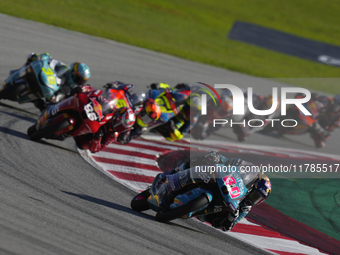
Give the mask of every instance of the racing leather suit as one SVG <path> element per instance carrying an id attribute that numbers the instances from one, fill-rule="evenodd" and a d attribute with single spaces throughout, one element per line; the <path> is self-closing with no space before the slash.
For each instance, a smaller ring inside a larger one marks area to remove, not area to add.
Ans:
<path id="1" fill-rule="evenodd" d="M 222 211 L 202 216 L 198 216 L 197 218 L 202 221 L 209 222 L 213 227 L 218 228 L 224 231 L 228 231 L 232 229 L 235 225 L 237 223 L 245 217 L 251 209 L 253 207 L 248 206 L 241 202 L 236 212 L 234 213 L 227 211 Z M 164 175 L 174 174 L 179 171 L 184 171 L 189 168 L 197 166 L 204 165 L 223 164 L 226 166 L 231 166 L 252 165 L 252 164 L 241 159 L 237 158 L 226 158 L 216 151 L 210 151 L 205 155 L 191 158 L 188 162 L 184 163 Z M 191 184 L 189 180 L 185 185 Z"/>

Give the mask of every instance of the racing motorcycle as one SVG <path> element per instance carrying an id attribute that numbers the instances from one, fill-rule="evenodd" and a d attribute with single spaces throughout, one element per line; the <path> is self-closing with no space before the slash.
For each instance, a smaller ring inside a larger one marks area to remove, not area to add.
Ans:
<path id="1" fill-rule="evenodd" d="M 306 103 L 302 105 L 313 115 L 310 116 L 304 115 L 296 105 L 287 105 L 286 110 L 286 115 L 277 117 L 280 121 L 280 122 L 286 119 L 292 119 L 289 121 L 285 121 L 285 125 L 290 127 L 285 127 L 281 125 L 278 125 L 279 121 L 273 125 L 271 124 L 267 125 L 261 132 L 266 133 L 273 131 L 277 131 L 280 134 L 284 135 L 282 134 L 298 135 L 307 133 L 311 131 L 311 128 L 316 121 L 319 114 L 318 106 L 314 100 L 310 100 Z M 295 97 L 299 98 L 299 94 Z"/>
<path id="2" fill-rule="evenodd" d="M 158 129 L 164 127 L 165 125 L 168 121 L 179 113 L 179 108 L 183 103 L 185 100 L 187 96 L 180 93 L 173 93 L 172 89 L 166 88 L 164 89 L 159 89 L 157 90 L 153 89 L 149 90 L 148 95 L 149 93 L 148 97 L 154 99 L 156 103 L 160 106 L 161 112 L 160 118 L 156 121 L 152 122 L 146 129 L 154 133 L 158 133 Z"/>
<path id="3" fill-rule="evenodd" d="M 62 134 L 64 137 L 70 136 L 74 137 L 83 135 L 96 133 L 99 129 L 102 126 L 112 119 L 114 114 L 110 102 L 105 99 L 100 95 L 104 92 L 101 90 L 94 90 L 88 93 L 78 93 L 56 104 L 50 105 L 42 112 L 37 121 L 37 123 L 28 128 L 27 133 L 32 141 L 36 141 L 43 138 L 50 139 L 58 139 Z"/>
<path id="4" fill-rule="evenodd" d="M 42 98 L 49 98 L 53 96 L 56 92 L 60 90 L 60 80 L 54 71 L 49 64 L 49 55 L 42 55 L 40 60 L 33 61 L 33 62 L 11 73 L 9 77 L 4 81 L 4 86 L 0 93 L 0 99 L 6 99 L 17 102 L 21 104 L 29 102 Z"/>
<path id="5" fill-rule="evenodd" d="M 155 178 L 151 187 L 135 196 L 131 202 L 131 208 L 136 211 L 144 211 L 150 209 L 156 212 L 156 220 L 162 222 L 170 221 L 179 218 L 187 218 L 205 215 L 223 211 L 236 212 L 242 199 L 246 196 L 254 181 L 256 180 L 258 173 L 254 172 L 230 171 L 203 172 L 203 171 L 196 172 L 198 166 L 169 175 L 160 173 Z M 194 178 L 194 182 L 188 185 L 186 185 L 190 178 Z M 215 165 L 215 167 L 222 167 L 222 165 Z M 201 169 L 208 166 L 200 166 Z"/>

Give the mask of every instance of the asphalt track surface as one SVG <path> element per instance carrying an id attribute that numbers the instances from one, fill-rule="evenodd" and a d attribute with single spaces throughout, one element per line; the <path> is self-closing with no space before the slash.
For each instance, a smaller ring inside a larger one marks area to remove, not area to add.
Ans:
<path id="1" fill-rule="evenodd" d="M 68 139 L 62 142 L 47 140 L 32 142 L 27 137 L 26 130 L 37 119 L 39 112 L 31 103 L 22 105 L 8 101 L 0 101 L 0 193 L 0 254 L 157 254 L 161 253 L 176 254 L 264 254 L 264 250 L 258 250 L 239 241 L 223 235 L 209 227 L 192 221 L 176 220 L 168 224 L 159 223 L 154 220 L 152 212 L 142 214 L 132 211 L 129 205 L 134 192 L 117 183 L 95 169 L 78 155 L 72 139 Z M 243 77 L 250 80 L 251 77 L 157 53 L 110 41 L 0 14 L 0 75 L 4 80 L 8 75 L 8 71 L 21 66 L 29 52 L 48 52 L 53 56 L 69 64 L 76 60 L 87 63 L 92 70 L 91 85 L 98 89 L 107 82 L 117 80 L 125 81 L 143 87 L 152 82 L 164 81 L 173 84 L 181 81 L 186 82 L 231 83 L 225 80 Z M 298 142 L 270 137 L 255 134 L 248 142 L 290 147 L 314 150 L 308 137 Z M 268 81 L 258 82 L 258 91 L 265 93 L 270 86 Z M 324 152 L 334 153 L 336 141 L 330 141 Z M 230 140 L 236 139 L 230 134 Z M 214 137 L 220 139 L 222 135 Z"/>

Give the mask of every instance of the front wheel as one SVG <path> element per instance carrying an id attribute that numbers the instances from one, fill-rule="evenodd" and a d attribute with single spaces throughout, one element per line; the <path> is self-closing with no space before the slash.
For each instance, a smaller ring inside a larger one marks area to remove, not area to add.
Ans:
<path id="1" fill-rule="evenodd" d="M 9 85 L 5 86 L 5 88 L 0 91 L 0 99 L 4 99 L 13 100 L 15 101 L 18 95 L 27 89 L 25 84 L 15 84 L 13 85 Z"/>
<path id="2" fill-rule="evenodd" d="M 170 207 L 168 207 L 163 210 L 159 211 L 156 215 L 156 220 L 161 222 L 165 222 L 170 221 L 183 216 L 200 208 L 208 203 L 209 203 L 209 201 L 206 195 L 202 193 L 202 195 L 195 199 L 182 206 L 178 207 L 174 209 L 170 209 Z"/>
<path id="3" fill-rule="evenodd" d="M 42 128 L 38 130 L 34 131 L 36 128 L 35 129 L 36 124 L 27 129 L 27 133 L 32 141 L 36 141 L 47 137 L 52 136 L 57 132 L 64 129 L 69 126 L 70 126 L 70 123 L 68 119 L 67 119 L 62 120 L 62 121 L 50 126 L 50 125 L 45 126 Z"/>
<path id="4" fill-rule="evenodd" d="M 27 131 L 27 133 L 29 136 L 38 130 L 36 130 L 36 125 L 38 124 L 33 124 L 35 125 L 30 126 Z"/>
<path id="5" fill-rule="evenodd" d="M 147 201 L 150 194 L 149 190 L 150 189 L 146 190 L 141 193 L 140 193 L 133 198 L 131 202 L 131 208 L 136 211 L 144 211 L 150 209 L 150 208 Z"/>

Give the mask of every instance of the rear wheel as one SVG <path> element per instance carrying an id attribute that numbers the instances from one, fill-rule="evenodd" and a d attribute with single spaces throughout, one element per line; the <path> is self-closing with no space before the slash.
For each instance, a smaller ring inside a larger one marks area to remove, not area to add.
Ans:
<path id="1" fill-rule="evenodd" d="M 16 84 L 12 85 L 6 85 L 5 88 L 0 91 L 0 99 L 4 99 L 15 100 L 18 95 L 27 89 L 25 84 Z"/>
<path id="2" fill-rule="evenodd" d="M 144 211 L 150 209 L 150 208 L 147 201 L 149 196 L 150 196 L 149 190 L 150 189 L 146 190 L 141 193 L 140 193 L 133 198 L 131 202 L 131 208 L 136 211 Z"/>
<path id="3" fill-rule="evenodd" d="M 52 136 L 57 132 L 69 126 L 70 126 L 69 120 L 68 119 L 64 119 L 64 120 L 55 124 L 51 126 L 46 126 L 41 129 L 36 131 L 36 129 L 34 132 L 35 126 L 36 125 L 31 126 L 27 131 L 27 133 L 32 141 L 36 141 L 42 139 L 42 138 L 46 138 L 50 136 Z"/>
<path id="4" fill-rule="evenodd" d="M 161 222 L 165 222 L 173 220 L 177 218 L 179 218 L 194 211 L 207 204 L 209 201 L 206 195 L 202 194 L 201 196 L 195 199 L 184 205 L 174 209 L 170 209 L 170 207 L 168 207 L 161 211 L 156 214 L 156 220 Z"/>

